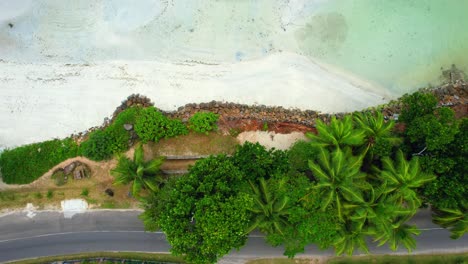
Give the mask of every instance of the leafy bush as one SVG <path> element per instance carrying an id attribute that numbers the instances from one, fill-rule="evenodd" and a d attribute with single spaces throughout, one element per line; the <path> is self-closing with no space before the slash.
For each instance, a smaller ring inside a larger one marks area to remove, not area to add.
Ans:
<path id="1" fill-rule="evenodd" d="M 433 113 L 434 110 L 437 105 L 437 98 L 433 94 L 420 92 L 416 92 L 410 95 L 406 95 L 402 97 L 403 108 L 399 117 L 399 121 L 405 122 L 406 123 L 410 123 L 414 120 L 425 115 Z"/>
<path id="2" fill-rule="evenodd" d="M 134 124 L 142 111 L 141 107 L 132 107 L 121 112 L 116 118 L 113 123 L 103 130 L 97 130 L 91 133 L 88 139 L 82 144 L 83 154 L 90 159 L 98 161 L 108 159 L 114 154 L 119 153 L 128 149 L 128 143 L 130 139 L 130 134 L 124 129 L 124 124 Z"/>
<path id="3" fill-rule="evenodd" d="M 317 152 L 315 148 L 308 142 L 303 140 L 299 140 L 292 145 L 288 152 L 288 159 L 292 170 L 295 171 L 304 172 L 309 170 L 308 161 L 313 159 Z"/>
<path id="4" fill-rule="evenodd" d="M 80 155 L 79 147 L 71 138 L 60 140 L 57 139 L 23 146 L 12 149 L 8 149 L 0 154 L 0 166 L 3 179 L 7 184 L 26 184 L 31 182 L 40 177 L 54 166 L 67 159 Z"/>
<path id="5" fill-rule="evenodd" d="M 90 133 L 89 137 L 86 141 L 81 144 L 83 155 L 93 160 L 99 161 L 107 159 L 111 157 L 112 153 L 112 149 L 111 144 L 112 144 L 112 140 L 110 135 L 104 131 L 100 130 L 97 130 Z"/>
<path id="6" fill-rule="evenodd" d="M 263 146 L 258 143 L 245 142 L 243 145 L 237 147 L 237 149 L 232 158 L 234 164 L 238 167 L 248 180 L 256 180 L 260 178 L 268 179 L 275 174 L 280 173 L 286 173 L 289 169 L 288 157 L 285 151 L 272 149 L 268 150 Z"/>
<path id="7" fill-rule="evenodd" d="M 168 138 L 189 133 L 187 129 L 180 120 L 172 120 L 163 115 L 160 111 L 153 107 L 149 107 L 142 110 L 140 115 L 135 124 L 135 131 L 140 138 L 144 142 L 152 141 L 156 142 L 163 138 Z"/>
<path id="8" fill-rule="evenodd" d="M 208 132 L 216 129 L 217 128 L 216 123 L 219 119 L 219 115 L 211 112 L 196 112 L 189 120 L 189 128 L 194 131 L 196 132 L 208 134 Z"/>

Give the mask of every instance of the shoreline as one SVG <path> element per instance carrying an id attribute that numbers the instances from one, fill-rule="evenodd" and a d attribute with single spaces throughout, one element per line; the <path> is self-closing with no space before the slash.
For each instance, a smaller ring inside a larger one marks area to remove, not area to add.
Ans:
<path id="1" fill-rule="evenodd" d="M 248 105 L 262 105 L 281 106 L 285 109 L 311 109 L 315 112 L 334 113 L 354 111 L 388 102 L 385 94 L 378 95 L 378 89 L 370 91 L 361 87 L 374 87 L 366 81 L 357 79 L 352 75 L 335 74 L 333 69 L 329 69 L 305 57 L 293 53 L 281 52 L 261 59 L 228 64 L 210 65 L 195 63 L 178 64 L 146 61 L 127 61 L 97 62 L 92 64 L 28 63 L 0 61 L 0 112 L 4 113 L 0 125 L 0 148 L 12 147 L 58 137 L 65 137 L 102 123 L 103 117 L 109 117 L 122 100 L 130 94 L 143 94 L 153 99 L 156 106 L 165 111 L 174 111 L 184 105 L 211 101 L 240 103 Z"/>

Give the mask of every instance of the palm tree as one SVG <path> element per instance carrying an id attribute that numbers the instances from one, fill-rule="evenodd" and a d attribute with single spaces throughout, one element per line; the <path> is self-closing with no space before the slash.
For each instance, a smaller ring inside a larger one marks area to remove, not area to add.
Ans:
<path id="1" fill-rule="evenodd" d="M 422 232 L 414 225 L 409 225 L 404 223 L 412 217 L 412 215 L 407 215 L 396 218 L 393 223 L 389 232 L 381 232 L 375 231 L 375 233 L 380 235 L 376 236 L 374 241 L 381 241 L 377 246 L 381 246 L 388 242 L 391 250 L 396 251 L 401 243 L 407 249 L 410 254 L 412 250 L 416 248 L 416 241 L 414 237 L 420 234 Z"/>
<path id="2" fill-rule="evenodd" d="M 344 204 L 345 214 L 349 217 L 347 218 L 360 226 L 375 226 L 378 230 L 390 231 L 390 226 L 396 217 L 411 215 L 415 213 L 417 209 L 411 210 L 413 209 L 404 208 L 401 204 L 397 204 L 389 200 L 388 196 L 385 193 L 385 185 L 375 189 L 371 186 L 365 193 L 363 202 L 346 203 Z"/>
<path id="3" fill-rule="evenodd" d="M 390 195 L 391 200 L 399 202 L 401 204 L 405 202 L 412 208 L 416 208 L 421 205 L 421 201 L 416 193 L 416 189 L 422 186 L 426 183 L 435 179 L 435 176 L 423 173 L 420 169 L 418 158 L 414 157 L 409 163 L 404 157 L 403 152 L 399 150 L 396 156 L 396 164 L 388 157 L 382 158 L 383 170 L 380 171 L 379 175 L 384 182 L 386 189 L 385 193 Z"/>
<path id="4" fill-rule="evenodd" d="M 164 157 L 160 157 L 146 162 L 144 160 L 144 154 L 142 145 L 139 145 L 135 150 L 133 160 L 130 159 L 123 155 L 120 156 L 116 167 L 110 171 L 115 178 L 114 184 L 127 184 L 132 182 L 131 194 L 137 198 L 141 189 L 148 189 L 156 193 L 159 189 L 159 185 L 164 181 L 160 174 L 160 167 L 164 161 Z"/>
<path id="5" fill-rule="evenodd" d="M 445 228 L 450 228 L 451 236 L 449 236 L 453 239 L 457 239 L 463 236 L 468 230 L 468 202 L 462 202 L 461 209 L 433 209 L 433 222 Z"/>
<path id="6" fill-rule="evenodd" d="M 342 120 L 338 120 L 333 116 L 331 120 L 330 125 L 326 125 L 325 123 L 318 119 L 317 118 L 316 124 L 316 128 L 318 132 L 318 135 L 308 133 L 305 135 L 312 140 L 311 145 L 317 147 L 338 147 L 342 148 L 346 146 L 358 146 L 364 144 L 364 131 L 353 128 L 353 123 L 352 119 L 350 115 L 346 115 Z"/>
<path id="7" fill-rule="evenodd" d="M 362 180 L 367 176 L 359 170 L 362 163 L 362 158 L 353 156 L 350 149 L 343 151 L 339 148 L 331 153 L 324 148 L 320 148 L 319 150 L 317 163 L 309 160 L 309 166 L 317 182 L 312 188 L 319 190 L 320 196 L 325 198 L 320 209 L 325 210 L 329 205 L 333 204 L 336 208 L 340 219 L 342 219 L 343 209 L 343 202 L 360 203 L 364 202 L 362 194 L 362 190 L 368 189 L 370 187 Z M 305 199 L 313 192 L 309 192 L 303 199 Z"/>
<path id="8" fill-rule="evenodd" d="M 251 221 L 251 225 L 247 228 L 246 232 L 249 233 L 257 228 L 262 232 L 267 234 L 271 234 L 275 233 L 284 234 L 284 228 L 289 225 L 288 220 L 289 209 L 291 206 L 290 198 L 285 193 L 285 187 L 286 181 L 282 179 L 278 180 L 270 179 L 267 181 L 263 178 L 259 178 L 258 185 L 249 180 L 251 195 L 254 201 L 254 205 L 250 210 L 253 216 Z"/>
<path id="9" fill-rule="evenodd" d="M 375 115 L 369 112 L 364 113 L 354 113 L 354 119 L 360 129 L 364 131 L 365 139 L 364 149 L 362 151 L 363 153 L 367 153 L 371 150 L 370 154 L 372 159 L 374 154 L 373 150 L 377 144 L 389 143 L 390 146 L 394 146 L 399 144 L 402 142 L 401 138 L 392 135 L 392 130 L 395 124 L 393 120 L 385 122 L 382 112 L 375 112 Z"/>
<path id="10" fill-rule="evenodd" d="M 340 231 L 340 235 L 338 240 L 334 242 L 335 252 L 336 255 L 341 255 L 345 253 L 351 256 L 355 250 L 359 249 L 366 253 L 369 253 L 368 247 L 366 241 L 366 236 L 373 234 L 372 230 L 364 230 L 362 226 L 360 226 L 353 222 L 347 222 L 344 229 Z"/>

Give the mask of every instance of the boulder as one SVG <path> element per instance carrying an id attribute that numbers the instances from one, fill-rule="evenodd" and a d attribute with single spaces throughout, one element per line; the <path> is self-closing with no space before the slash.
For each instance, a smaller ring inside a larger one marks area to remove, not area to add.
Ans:
<path id="1" fill-rule="evenodd" d="M 73 172 L 73 171 L 76 167 L 77 166 L 77 162 L 73 162 L 69 164 L 64 167 L 63 170 L 64 174 L 67 175 Z"/>

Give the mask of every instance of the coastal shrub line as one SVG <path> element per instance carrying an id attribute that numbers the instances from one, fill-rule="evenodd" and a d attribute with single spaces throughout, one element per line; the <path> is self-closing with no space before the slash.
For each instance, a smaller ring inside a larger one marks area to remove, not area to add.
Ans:
<path id="1" fill-rule="evenodd" d="M 26 145 L 12 149 L 7 149 L 0 154 L 0 165 L 3 181 L 8 184 L 28 184 L 44 174 L 54 166 L 67 159 L 80 155 L 80 147 L 70 138 L 61 140 L 57 139 L 48 141 Z"/>
<path id="2" fill-rule="evenodd" d="M 119 113 L 114 122 L 104 129 L 91 132 L 88 139 L 81 144 L 83 155 L 93 160 L 99 161 L 108 159 L 112 157 L 112 155 L 125 151 L 129 148 L 129 142 L 131 138 L 130 133 L 124 127 L 125 124 L 133 125 L 136 123 L 139 116 L 143 109 L 139 107 L 131 107 Z"/>

